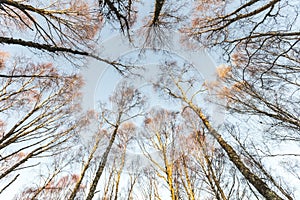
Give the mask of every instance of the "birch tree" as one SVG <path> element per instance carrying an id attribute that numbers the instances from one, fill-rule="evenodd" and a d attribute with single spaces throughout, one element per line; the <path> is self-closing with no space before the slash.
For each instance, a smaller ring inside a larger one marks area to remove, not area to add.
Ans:
<path id="1" fill-rule="evenodd" d="M 112 101 L 112 106 L 111 110 L 109 109 L 102 111 L 102 117 L 106 123 L 110 126 L 109 130 L 111 133 L 107 146 L 104 152 L 98 165 L 97 170 L 92 180 L 88 194 L 86 199 L 91 200 L 93 197 L 99 181 L 104 169 L 108 159 L 110 151 L 119 131 L 120 127 L 123 123 L 136 117 L 142 114 L 142 110 L 144 102 L 144 99 L 139 91 L 128 86 L 126 82 L 122 82 L 116 89 L 115 93 L 110 97 L 111 103 Z"/>
<path id="2" fill-rule="evenodd" d="M 85 121 L 81 119 L 84 115 L 79 112 L 79 98 L 80 94 L 77 89 L 82 83 L 81 78 L 75 75 L 62 76 L 51 63 L 34 64 L 29 62 L 23 58 L 24 63 L 15 58 L 12 63 L 8 62 L 3 63 L 6 68 L 1 70 L 8 76 L 1 79 L 1 97 L 0 101 L 2 129 L 0 140 L 0 144 L 1 160 L 0 158 L 1 173 L 0 178 L 3 186 L 2 191 L 15 181 L 23 169 L 30 168 L 39 168 L 42 164 L 34 158 L 45 157 L 53 157 L 71 149 L 72 147 L 69 142 L 76 140 L 80 129 L 85 125 Z M 26 76 L 22 78 L 17 78 L 20 76 Z"/>
<path id="3" fill-rule="evenodd" d="M 176 186 L 174 172 L 174 163 L 177 155 L 176 144 L 176 139 L 178 136 L 179 128 L 177 124 L 176 113 L 171 111 L 161 109 L 159 110 L 154 110 L 154 109 L 149 112 L 149 115 L 145 121 L 145 133 L 142 135 L 146 138 L 139 144 L 145 156 L 150 162 L 153 167 L 154 172 L 158 175 L 167 186 L 172 200 L 176 200 L 179 198 L 178 193 Z"/>
<path id="4" fill-rule="evenodd" d="M 194 99 L 195 95 L 188 96 L 185 87 L 189 88 L 194 85 L 194 81 L 186 78 L 190 76 L 184 76 L 187 72 L 186 68 L 176 68 L 173 62 L 169 65 L 163 67 L 165 67 L 164 73 L 159 81 L 156 86 L 165 92 L 172 97 L 181 101 L 190 109 L 194 111 L 197 115 L 202 123 L 209 133 L 217 142 L 226 153 L 226 154 L 230 160 L 240 172 L 243 176 L 261 195 L 267 199 L 282 199 L 282 197 L 275 191 L 262 179 L 249 168 L 242 160 L 240 156 L 236 150 L 225 140 L 219 131 L 213 127 L 210 121 L 203 111 L 200 106 L 196 104 Z"/>

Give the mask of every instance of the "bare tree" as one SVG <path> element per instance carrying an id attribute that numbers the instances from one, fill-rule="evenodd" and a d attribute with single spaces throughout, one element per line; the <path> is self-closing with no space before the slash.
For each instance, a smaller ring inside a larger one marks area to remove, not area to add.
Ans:
<path id="1" fill-rule="evenodd" d="M 281 183 L 285 182 L 283 177 L 277 179 L 265 169 L 263 163 L 269 161 L 281 163 L 285 169 L 287 165 L 286 160 L 298 162 L 297 154 L 286 151 L 280 154 L 275 153 L 274 145 L 280 148 L 283 143 L 295 146 L 299 138 L 299 100 L 298 96 L 299 86 L 299 59 L 296 55 L 298 54 L 300 37 L 298 29 L 299 15 L 299 5 L 293 2 L 276 0 L 266 2 L 252 0 L 248 1 L 234 1 L 230 2 L 214 1 L 199 1 L 194 13 L 193 23 L 185 29 L 187 34 L 203 44 L 207 47 L 217 49 L 219 53 L 223 50 L 226 63 L 218 68 L 218 80 L 208 86 L 214 89 L 216 97 L 226 100 L 226 107 L 232 116 L 239 120 L 239 125 L 229 121 L 230 127 L 228 131 L 235 139 L 244 155 L 256 168 L 256 172 L 282 193 L 288 199 L 292 199 L 291 194 Z M 291 175 L 296 173 L 300 169 L 295 167 Z M 258 138 L 246 140 L 253 134 Z M 231 132 L 240 133 L 239 138 Z M 204 11 L 210 8 L 209 12 Z"/>
<path id="2" fill-rule="evenodd" d="M 159 81 L 156 86 L 164 91 L 169 95 L 174 98 L 178 99 L 184 103 L 185 103 L 188 108 L 193 110 L 197 115 L 202 122 L 204 126 L 209 132 L 226 153 L 229 158 L 241 173 L 247 181 L 249 181 L 256 189 L 259 193 L 267 199 L 282 199 L 274 190 L 269 187 L 267 183 L 256 174 L 252 172 L 250 168 L 246 166 L 242 160 L 237 152 L 229 143 L 225 141 L 221 134 L 215 129 L 213 127 L 208 118 L 197 104 L 194 103 L 194 99 L 195 95 L 189 96 L 187 92 L 185 91 L 184 87 L 190 88 L 194 83 L 193 79 L 187 78 L 183 75 L 188 71 L 185 67 L 184 69 L 178 68 L 172 62 L 169 66 L 165 66 L 164 75 Z"/>
<path id="3" fill-rule="evenodd" d="M 80 118 L 84 116 L 79 111 L 79 91 L 76 89 L 82 85 L 81 78 L 75 75 L 61 76 L 60 74 L 51 63 L 36 64 L 30 63 L 21 63 L 16 60 L 10 67 L 8 63 L 4 64 L 7 68 L 1 70 L 6 72 L 8 78 L 1 79 L 1 93 L 0 98 L 1 122 L 7 122 L 2 124 L 2 130 L 0 140 L 0 150 L 1 156 L 0 161 L 1 171 L 0 178 L 4 187 L 9 181 L 10 177 L 18 171 L 28 168 L 37 168 L 42 164 L 38 161 L 33 158 L 48 157 L 53 157 L 71 149 L 72 147 L 69 142 L 77 140 L 78 133 L 83 126 L 87 123 Z M 37 74 L 37 77 L 16 78 L 13 76 Z M 38 76 L 50 76 L 53 78 L 42 78 Z"/>
<path id="4" fill-rule="evenodd" d="M 1 43 L 12 44 L 17 44 L 54 52 L 63 52 L 70 53 L 79 54 L 80 50 L 84 52 L 88 50 L 95 35 L 101 26 L 101 18 L 100 13 L 93 12 L 91 5 L 84 1 L 68 1 L 63 3 L 58 1 L 54 3 L 38 3 L 38 2 L 29 4 L 24 1 L 5 1 L 1 1 L 1 13 L 0 13 L 2 28 L 3 26 L 2 32 Z M 12 31 L 22 31 L 20 34 L 20 39 L 16 38 L 12 33 Z M 33 31 L 36 33 L 28 36 L 28 31 Z M 25 33 L 23 36 L 22 32 Z"/>
<path id="5" fill-rule="evenodd" d="M 154 110 L 149 112 L 149 115 L 145 121 L 145 133 L 142 135 L 146 138 L 139 144 L 146 158 L 149 159 L 153 166 L 153 169 L 159 178 L 160 177 L 167 184 L 170 195 L 172 200 L 176 200 L 179 198 L 176 190 L 176 186 L 174 174 L 174 163 L 177 155 L 176 148 L 176 139 L 178 136 L 179 129 L 176 118 L 176 113 L 174 112 L 161 109 L 159 110 Z M 151 151 L 155 151 L 152 155 Z"/>
<path id="6" fill-rule="evenodd" d="M 97 130 L 84 129 L 91 120 L 89 115 L 81 114 L 78 89 L 82 84 L 81 78 L 74 74 L 64 75 L 51 63 L 37 63 L 21 58 L 8 59 L 8 54 L 0 50 L 0 183 L 0 194 L 13 187 L 27 169 L 40 170 L 36 183 L 26 185 L 15 198 L 26 199 L 68 199 L 85 198 L 91 200 L 98 193 L 102 199 L 164 199 L 163 191 L 169 190 L 171 199 L 187 199 L 194 200 L 199 198 L 232 199 L 293 199 L 294 195 L 287 178 L 272 171 L 267 162 L 276 161 L 294 178 L 300 180 L 297 163 L 300 154 L 292 152 L 276 153 L 274 145 L 298 145 L 300 125 L 299 118 L 299 62 L 299 3 L 286 0 L 260 1 L 256 0 L 226 1 L 217 0 L 195 1 L 184 1 L 158 0 L 152 1 L 152 11 L 141 24 L 138 17 L 146 15 L 138 12 L 143 10 L 143 1 L 100 0 L 96 1 L 73 0 L 52 2 L 0 0 L 0 43 L 4 45 L 19 45 L 45 54 L 62 56 L 77 65 L 81 58 L 91 57 L 111 65 L 124 75 L 131 67 L 116 60 L 112 61 L 101 57 L 95 51 L 97 40 L 104 23 L 121 31 L 132 41 L 131 29 L 136 21 L 141 35 L 145 37 L 144 47 L 164 47 L 168 44 L 170 30 L 180 31 L 186 34 L 188 40 L 195 39 L 195 44 L 224 55 L 218 62 L 226 63 L 217 68 L 217 81 L 201 85 L 195 71 L 188 65 L 178 67 L 175 62 L 165 64 L 159 83 L 154 86 L 182 104 L 182 109 L 173 111 L 154 109 L 147 113 L 147 117 L 141 127 L 145 140 L 139 143 L 145 157 L 153 165 L 143 171 L 139 171 L 138 162 L 132 164 L 132 170 L 138 173 L 125 173 L 128 164 L 127 149 L 137 128 L 132 120 L 141 114 L 145 102 L 140 92 L 123 83 L 119 85 L 110 99 L 112 107 L 102 106 L 97 122 Z M 218 103 L 230 112 L 225 123 L 218 128 L 205 110 L 208 103 Z M 88 145 L 80 144 L 78 135 L 83 132 L 93 132 L 94 136 Z M 203 101 L 198 95 L 210 92 L 210 101 Z M 156 149 L 156 154 L 151 153 L 151 148 Z M 50 159 L 44 164 L 43 159 Z"/>
<path id="7" fill-rule="evenodd" d="M 101 130 L 99 132 L 95 134 L 95 141 L 93 146 L 88 156 L 86 161 L 83 161 L 84 164 L 83 165 L 79 176 L 77 180 L 76 179 L 76 183 L 73 188 L 71 194 L 70 194 L 68 199 L 71 200 L 75 199 L 76 196 L 80 196 L 77 194 L 79 193 L 82 186 L 82 183 L 84 179 L 85 178 L 89 167 L 91 167 L 93 160 L 94 157 L 96 157 L 95 155 L 97 152 L 98 147 L 99 149 L 99 145 L 102 138 L 103 140 L 103 135 L 104 135 Z M 83 158 L 85 157 L 85 153 L 83 153 Z M 83 196 L 85 195 L 80 195 Z"/>
<path id="8" fill-rule="evenodd" d="M 153 8 L 153 13 L 148 17 L 146 22 L 140 30 L 140 34 L 144 37 L 144 47 L 148 48 L 148 47 L 156 49 L 168 47 L 171 48 L 169 43 L 171 35 L 176 29 L 187 20 L 187 14 L 180 11 L 187 9 L 187 1 L 182 2 L 166 0 L 155 0 Z"/>
<path id="9" fill-rule="evenodd" d="M 114 93 L 110 98 L 112 105 L 112 110 L 102 110 L 102 117 L 106 123 L 110 126 L 112 132 L 109 141 L 109 143 L 106 148 L 105 152 L 104 152 L 98 165 L 97 170 L 91 184 L 88 195 L 86 199 L 90 200 L 93 198 L 97 185 L 105 167 L 110 152 L 119 130 L 121 124 L 138 116 L 141 115 L 142 107 L 143 109 L 144 100 L 139 91 L 128 86 L 126 82 L 122 82 L 117 88 L 117 89 Z"/>
<path id="10" fill-rule="evenodd" d="M 34 1 L 32 2 L 22 1 L 4 0 L 0 2 L 0 23 L 2 27 L 0 38 L 0 43 L 8 45 L 17 45 L 30 48 L 34 50 L 38 50 L 44 55 L 48 54 L 52 56 L 60 55 L 60 58 L 64 58 L 75 66 L 82 66 L 84 59 L 89 57 L 108 64 L 112 66 L 121 73 L 125 73 L 130 67 L 115 60 L 111 60 L 103 58 L 94 50 L 97 46 L 97 37 L 103 24 L 103 14 L 98 9 L 95 1 L 74 0 L 49 2 Z"/>
<path id="11" fill-rule="evenodd" d="M 74 153 L 75 154 L 71 155 L 69 150 L 68 152 L 55 156 L 50 157 L 53 161 L 48 164 L 46 164 L 40 168 L 41 173 L 35 178 L 36 182 L 31 186 L 31 184 L 26 184 L 25 188 L 21 192 L 14 197 L 17 199 L 36 199 L 40 198 L 47 199 L 63 199 L 67 198 L 72 188 L 80 178 L 78 174 L 73 174 L 69 171 L 70 167 L 77 158 L 78 155 Z M 78 193 L 83 194 L 87 186 L 83 184 L 78 188 Z"/>
<path id="12" fill-rule="evenodd" d="M 255 54 L 262 49 L 267 50 L 270 44 L 277 42 L 290 44 L 291 45 L 282 46 L 282 51 L 275 57 L 281 57 L 293 48 L 290 47 L 297 44 L 299 40 L 299 33 L 297 30 L 297 21 L 299 21 L 298 5 L 293 2 L 287 1 L 274 0 L 266 2 L 262 2 L 257 0 L 243 1 L 234 1 L 230 2 L 218 0 L 210 0 L 208 1 L 198 1 L 195 7 L 194 16 L 191 25 L 187 27 L 186 31 L 189 35 L 194 37 L 203 44 L 210 47 L 216 45 L 226 48 L 226 54 L 230 54 L 239 51 L 241 47 L 250 57 L 255 58 Z M 256 44 L 257 48 L 252 50 L 251 44 Z"/>
<path id="13" fill-rule="evenodd" d="M 126 33 L 130 40 L 130 31 L 131 27 L 135 21 L 137 12 L 135 3 L 138 1 L 132 0 L 127 0 L 123 1 L 119 0 L 116 1 L 112 0 L 99 0 L 98 3 L 99 1 L 100 12 L 104 15 L 108 22 L 109 23 L 117 22 L 119 25 L 119 27 L 123 33 Z"/>
<path id="14" fill-rule="evenodd" d="M 109 177 L 105 183 L 104 192 L 103 197 L 113 199 L 118 199 L 123 198 L 121 199 L 129 198 L 131 196 L 138 176 L 136 176 L 138 173 L 134 167 L 135 163 L 128 163 L 127 158 L 127 148 L 133 137 L 135 135 L 136 127 L 133 122 L 124 122 L 121 126 L 115 141 L 114 147 L 111 152 L 110 160 L 110 164 L 107 168 L 106 173 L 108 177 Z M 132 172 L 126 170 L 130 168 Z M 127 166 L 131 164 L 133 166 Z M 127 189 L 127 183 L 129 187 Z M 135 172 L 136 174 L 131 174 Z"/>
<path id="15" fill-rule="evenodd" d="M 182 158 L 182 165 L 183 171 L 186 177 L 187 188 L 189 188 L 190 194 L 193 194 L 192 198 L 195 199 L 196 191 L 197 193 L 195 186 L 191 184 L 191 181 L 187 178 L 192 175 L 194 170 L 197 173 L 194 176 L 194 181 L 203 181 L 203 185 L 200 190 L 205 189 L 204 185 L 207 184 L 211 191 L 213 195 L 216 199 L 227 199 L 224 186 L 225 184 L 229 185 L 230 184 L 225 182 L 224 170 L 225 166 L 225 157 L 222 157 L 222 150 L 219 150 L 219 146 L 215 144 L 212 138 L 206 132 L 203 126 L 199 121 L 197 116 L 191 110 L 185 109 L 182 114 L 185 120 L 185 128 L 191 132 L 185 139 L 181 138 L 183 151 L 187 151 Z"/>

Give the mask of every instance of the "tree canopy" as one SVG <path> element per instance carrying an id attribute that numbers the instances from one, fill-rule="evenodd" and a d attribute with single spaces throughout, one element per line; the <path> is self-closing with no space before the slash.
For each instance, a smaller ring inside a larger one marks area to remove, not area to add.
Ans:
<path id="1" fill-rule="evenodd" d="M 164 0 L 146 1 L 124 0 L 84 0 L 50 1 L 0 0 L 0 181 L 0 198 L 27 199 L 167 199 L 219 199 L 225 200 L 234 199 L 300 199 L 300 166 L 299 142 L 300 136 L 300 43 L 299 21 L 300 2 L 284 0 L 188 0 L 180 1 Z M 84 111 L 81 100 L 88 91 L 81 90 L 85 83 L 80 75 L 69 67 L 85 68 L 90 59 L 107 64 L 121 75 L 122 79 L 106 102 L 101 102 L 94 110 Z M 103 56 L 107 50 L 100 45 L 110 33 L 118 34 L 139 50 L 137 60 L 143 60 L 147 49 L 152 50 L 150 56 L 159 58 L 157 74 L 145 85 L 137 84 L 139 79 L 147 76 L 147 63 L 142 67 L 130 61 L 135 59 L 132 52 L 128 52 L 116 59 Z M 216 64 L 214 79 L 203 80 L 200 69 L 185 58 L 176 57 L 169 43 L 175 32 L 181 37 L 177 45 L 182 49 L 207 52 Z M 210 111 L 210 105 L 214 105 L 225 113 L 221 123 L 215 123 L 213 116 L 219 113 Z M 168 102 L 168 106 L 153 104 L 151 96 L 156 96 Z M 150 98 L 145 91 L 150 84 L 151 91 Z"/>

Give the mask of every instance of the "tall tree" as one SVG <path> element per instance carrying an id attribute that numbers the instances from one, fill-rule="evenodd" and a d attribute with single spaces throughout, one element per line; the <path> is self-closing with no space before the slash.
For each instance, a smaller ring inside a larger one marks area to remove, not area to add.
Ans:
<path id="1" fill-rule="evenodd" d="M 136 19 L 137 12 L 135 4 L 138 1 L 132 0 L 127 0 L 123 1 L 119 0 L 116 1 L 112 0 L 99 0 L 98 3 L 99 1 L 100 12 L 102 13 L 109 23 L 117 22 L 119 25 L 120 30 L 121 30 L 124 34 L 125 32 L 130 39 L 130 30 L 132 26 Z"/>
<path id="2" fill-rule="evenodd" d="M 193 87 L 195 80 L 191 79 L 187 74 L 188 70 L 185 68 L 176 67 L 173 62 L 169 65 L 165 66 L 164 73 L 161 78 L 157 83 L 156 86 L 165 92 L 172 97 L 180 100 L 190 109 L 194 111 L 202 122 L 205 127 L 218 143 L 226 153 L 229 158 L 245 178 L 248 181 L 252 184 L 261 195 L 267 199 L 282 199 L 274 190 L 270 188 L 266 182 L 260 178 L 257 174 L 253 173 L 249 167 L 243 162 L 237 152 L 228 142 L 224 140 L 223 136 L 214 128 L 208 118 L 204 113 L 199 105 L 194 103 L 195 99 L 194 100 L 195 95 L 190 96 L 184 88 L 186 87 L 189 88 Z"/>
<path id="3" fill-rule="evenodd" d="M 24 1 L 4 0 L 0 2 L 0 23 L 2 27 L 0 38 L 0 43 L 7 45 L 16 45 L 26 47 L 35 50 L 39 50 L 44 55 L 47 53 L 53 56 L 57 55 L 68 60 L 72 65 L 81 66 L 82 59 L 89 57 L 111 65 L 120 72 L 126 71 L 127 66 L 116 61 L 103 58 L 94 50 L 97 46 L 97 39 L 99 32 L 103 25 L 103 13 L 94 8 L 98 7 L 95 1 L 74 0 L 49 2 L 31 1 L 32 2 Z"/>
<path id="4" fill-rule="evenodd" d="M 299 5 L 295 2 L 275 0 L 261 2 L 257 0 L 241 1 L 231 1 L 211 0 L 209 1 L 197 1 L 192 22 L 185 30 L 188 35 L 192 36 L 206 46 L 211 47 L 216 45 L 222 47 L 226 50 L 225 54 L 229 55 L 232 53 L 238 52 L 241 48 L 245 50 L 251 58 L 255 58 L 255 54 L 260 52 L 261 48 L 267 50 L 270 44 L 281 43 L 286 43 L 286 45 L 281 48 L 280 53 L 274 56 L 274 58 L 278 57 L 276 60 L 281 57 L 289 51 L 294 51 L 291 47 L 296 45 L 299 40 L 299 33 L 297 30 L 297 22 L 299 21 L 298 10 Z M 256 51 L 252 47 L 253 43 L 257 46 Z"/>
<path id="5" fill-rule="evenodd" d="M 86 2 L 81 0 L 62 2 L 58 1 L 54 3 L 36 2 L 27 3 L 26 1 L 19 1 L 3 0 L 1 3 L 1 8 L 0 17 L 3 29 L 2 30 L 1 43 L 10 44 L 16 44 L 36 48 L 47 51 L 57 52 L 76 53 L 87 51 L 95 35 L 101 26 L 101 17 L 100 13 L 93 12 L 90 5 Z M 12 34 L 13 31 L 16 31 L 20 34 Z M 33 34 L 28 34 L 29 30 L 35 33 Z"/>
<path id="6" fill-rule="evenodd" d="M 287 185 L 288 179 L 272 170 L 283 166 L 288 173 L 299 181 L 298 152 L 278 152 L 277 147 L 298 145 L 300 124 L 299 101 L 299 6 L 297 1 L 279 0 L 261 1 L 257 0 L 225 1 L 218 0 L 190 1 L 152 0 L 150 13 L 144 13 L 143 1 L 125 0 L 103 0 L 95 1 L 73 0 L 52 2 L 0 0 L 0 42 L 4 47 L 14 45 L 26 47 L 42 54 L 64 57 L 76 65 L 80 65 L 84 58 L 91 57 L 111 65 L 124 75 L 130 68 L 126 64 L 100 57 L 96 50 L 98 37 L 102 36 L 100 31 L 102 27 L 116 29 L 125 34 L 130 41 L 134 41 L 132 27 L 137 28 L 145 40 L 144 47 L 164 48 L 171 36 L 169 30 L 181 31 L 189 40 L 195 39 L 194 45 L 206 48 L 221 58 L 215 62 L 223 65 L 217 68 L 217 81 L 201 85 L 200 79 L 189 65 L 178 67 L 175 62 L 167 63 L 156 87 L 179 101 L 184 107 L 180 110 L 169 111 L 153 109 L 148 113 L 148 117 L 140 127 L 146 139 L 140 144 L 145 157 L 153 164 L 142 172 L 135 162 L 130 170 L 138 173 L 124 173 L 127 160 L 127 147 L 130 136 L 135 131 L 130 121 L 141 113 L 144 101 L 139 92 L 125 84 L 119 85 L 111 98 L 112 108 L 102 106 L 95 130 L 89 130 L 86 125 L 91 121 L 91 115 L 76 114 L 80 112 L 78 88 L 82 85 L 81 78 L 73 74 L 62 73 L 53 64 L 45 62 L 36 63 L 23 58 L 7 59 L 8 54 L 0 51 L 0 174 L 0 194 L 13 187 L 24 176 L 26 168 L 40 169 L 38 182 L 26 185 L 16 197 L 26 199 L 57 199 L 94 198 L 98 191 L 100 197 L 114 199 L 126 198 L 165 199 L 163 186 L 170 190 L 170 199 L 189 199 L 208 198 L 223 199 L 242 198 L 291 199 L 296 198 L 292 187 Z M 205 111 L 209 103 L 218 103 L 229 111 L 224 123 L 219 128 Z M 78 134 L 91 131 L 95 135 L 88 145 L 80 144 Z M 202 101 L 202 97 L 208 89 L 210 101 Z M 149 144 L 157 150 L 159 158 L 150 152 Z M 275 161 L 281 165 L 268 167 Z M 44 158 L 49 158 L 48 163 L 43 163 Z"/>
<path id="7" fill-rule="evenodd" d="M 139 144 L 146 158 L 150 161 L 157 176 L 161 178 L 167 185 L 172 200 L 176 200 L 179 198 L 178 193 L 176 186 L 174 172 L 174 164 L 177 154 L 176 145 L 176 139 L 179 133 L 179 129 L 177 120 L 176 113 L 171 111 L 161 109 L 157 110 L 153 109 L 149 113 L 145 122 L 145 133 L 143 133 L 145 139 Z"/>
<path id="8" fill-rule="evenodd" d="M 224 54 L 223 59 L 224 64 L 217 69 L 218 79 L 215 83 L 211 83 L 209 86 L 217 97 L 225 99 L 226 107 L 231 115 L 239 119 L 239 125 L 231 121 L 229 130 L 231 134 L 239 132 L 243 137 L 233 136 L 247 156 L 259 169 L 261 175 L 273 185 L 279 189 L 286 198 L 291 199 L 290 192 L 286 192 L 278 182 L 284 182 L 282 178 L 274 182 L 274 178 L 263 169 L 260 161 L 268 159 L 268 161 L 281 163 L 286 168 L 289 164 L 285 164 L 286 159 L 290 162 L 298 162 L 298 155 L 291 151 L 278 154 L 275 149 L 285 145 L 295 146 L 299 137 L 299 100 L 298 96 L 299 86 L 299 60 L 298 56 L 300 35 L 298 30 L 299 14 L 299 4 L 294 2 L 277 0 L 269 1 L 251 1 L 234 1 L 230 2 L 212 1 L 198 1 L 192 22 L 185 30 L 188 35 L 193 37 L 202 44 L 209 48 L 216 49 Z M 242 142 L 251 135 L 257 136 L 252 141 Z M 291 175 L 300 169 L 295 167 Z M 251 123 L 256 124 L 249 129 L 247 128 Z M 204 12 L 209 8 L 213 12 Z M 253 152 L 247 154 L 245 149 Z M 274 149 L 274 143 L 278 146 Z M 263 138 L 264 142 L 258 139 Z"/>
<path id="9" fill-rule="evenodd" d="M 131 88 L 126 82 L 122 82 L 116 89 L 114 93 L 110 98 L 112 105 L 111 111 L 107 109 L 102 111 L 102 117 L 107 124 L 111 127 L 110 131 L 112 132 L 107 146 L 104 152 L 98 165 L 97 170 L 92 181 L 87 198 L 85 199 L 90 200 L 93 198 L 97 185 L 105 167 L 110 152 L 113 144 L 119 131 L 121 124 L 138 116 L 142 114 L 141 113 L 143 108 L 144 100 L 141 94 L 138 90 Z"/>
<path id="10" fill-rule="evenodd" d="M 3 186 L 8 182 L 12 175 L 25 168 L 34 167 L 32 168 L 40 167 L 40 163 L 33 158 L 44 157 L 52 157 L 72 148 L 69 142 L 76 140 L 79 130 L 85 125 L 85 121 L 80 118 L 84 116 L 80 114 L 79 98 L 80 94 L 77 89 L 82 85 L 81 78 L 75 75 L 62 76 L 51 63 L 46 63 L 36 64 L 28 62 L 23 57 L 23 63 L 16 58 L 13 63 L 6 62 L 4 64 L 6 68 L 2 69 L 8 76 L 1 79 L 1 87 L 0 104 L 2 128 L 3 131 L 0 138 L 0 150 L 1 156 L 0 160 L 1 172 L 0 177 Z M 22 78 L 17 78 L 20 76 L 26 76 Z"/>

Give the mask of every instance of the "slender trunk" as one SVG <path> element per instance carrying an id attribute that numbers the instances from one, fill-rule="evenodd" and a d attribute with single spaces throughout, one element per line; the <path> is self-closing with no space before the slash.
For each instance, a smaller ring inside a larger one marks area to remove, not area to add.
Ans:
<path id="1" fill-rule="evenodd" d="M 183 97 L 182 100 L 186 102 L 189 106 L 199 117 L 212 136 L 214 137 L 227 154 L 229 158 L 242 174 L 256 189 L 260 194 L 268 200 L 284 200 L 272 190 L 268 187 L 268 185 L 255 174 L 251 172 L 249 168 L 244 164 L 233 147 L 229 145 L 217 131 L 213 128 L 208 120 L 200 108 L 195 105 L 190 101 Z"/>
<path id="2" fill-rule="evenodd" d="M 117 200 L 118 198 L 119 187 L 120 183 L 121 175 L 122 174 L 125 163 L 126 155 L 126 145 L 124 148 L 124 152 L 121 159 L 121 164 L 120 168 L 117 173 L 116 187 L 115 192 L 115 196 L 114 200 Z"/>
<path id="3" fill-rule="evenodd" d="M 172 172 L 173 174 L 172 170 L 173 172 L 172 167 L 172 165 L 168 165 L 170 166 L 166 166 L 167 182 L 168 183 L 171 194 L 171 199 L 173 200 L 177 200 L 177 199 L 174 186 L 173 185 L 173 177 Z"/>
<path id="4" fill-rule="evenodd" d="M 133 177 L 133 181 L 132 178 L 132 176 L 130 177 L 131 181 L 130 188 L 129 189 L 128 196 L 127 200 L 131 200 L 132 198 L 131 197 L 134 186 L 138 178 L 137 176 Z"/>
<path id="5" fill-rule="evenodd" d="M 92 183 L 87 197 L 86 200 L 92 200 L 93 197 L 98 183 L 100 178 L 102 174 L 107 161 L 107 159 L 113 144 L 117 133 L 118 131 L 119 125 L 116 125 L 116 126 L 109 142 L 109 144 L 106 149 L 106 150 L 103 155 L 102 158 L 101 162 L 100 162 L 95 176 Z"/>
<path id="6" fill-rule="evenodd" d="M 188 167 L 186 161 L 185 157 L 183 155 L 182 159 L 182 163 L 185 176 L 187 184 L 187 185 L 186 189 L 185 189 L 188 195 L 189 199 L 190 200 L 195 200 L 195 196 L 191 180 L 190 179 L 187 167 Z M 183 182 L 183 179 L 182 180 Z"/>
<path id="7" fill-rule="evenodd" d="M 98 138 L 97 138 L 96 142 L 89 156 L 87 161 L 83 167 L 82 171 L 80 175 L 79 179 L 74 187 L 74 188 L 69 198 L 69 200 L 74 200 L 84 177 L 87 170 L 90 165 L 90 163 L 94 155 L 94 154 L 98 147 L 98 145 L 100 141 L 100 137 Z"/>
<path id="8" fill-rule="evenodd" d="M 165 0 L 156 0 L 155 2 L 155 6 L 154 13 L 151 23 L 151 27 L 153 25 L 157 25 L 159 22 L 159 16 L 161 12 L 163 6 L 165 2 Z"/>
<path id="9" fill-rule="evenodd" d="M 110 183 L 113 182 L 113 177 L 114 179 L 113 175 L 114 177 L 114 172 L 112 171 L 109 173 L 108 180 L 106 181 L 107 183 L 104 188 L 104 192 L 103 195 L 102 200 L 105 200 L 110 198 L 109 190 L 111 186 Z"/>
<path id="10" fill-rule="evenodd" d="M 274 184 L 275 188 L 276 186 L 277 188 L 287 199 L 292 200 L 293 200 L 293 199 L 274 179 L 264 168 L 261 163 L 260 163 L 249 153 L 244 145 L 234 136 L 233 136 L 237 142 L 238 142 L 241 147 L 245 152 L 247 155 L 251 160 L 257 167 L 257 168 L 261 170 L 264 175 L 268 178 L 270 182 Z"/>
<path id="11" fill-rule="evenodd" d="M 15 182 L 20 175 L 21 174 L 17 174 L 9 183 L 0 190 L 0 194 L 6 189 L 13 183 Z"/>
<path id="12" fill-rule="evenodd" d="M 51 182 L 60 171 L 61 170 L 57 170 L 57 171 L 52 174 L 52 175 L 44 185 L 36 191 L 31 199 L 33 200 L 37 199 L 37 196 L 44 190 L 45 190 L 48 184 L 51 183 Z"/>
<path id="13" fill-rule="evenodd" d="M 174 200 L 176 200 L 177 199 L 174 186 L 173 183 L 173 163 L 168 161 L 167 152 L 167 147 L 165 143 L 163 143 L 159 132 L 156 133 L 156 134 L 160 144 L 163 155 L 164 164 L 165 169 L 164 173 L 165 173 L 167 177 L 166 181 L 168 185 L 171 195 L 171 199 Z"/>
<path id="14" fill-rule="evenodd" d="M 218 189 L 213 191 L 216 193 L 218 199 L 228 200 L 227 199 L 223 190 L 218 179 L 217 178 L 214 169 L 213 169 L 211 161 L 207 153 L 207 148 L 204 147 L 205 140 L 203 141 L 202 142 L 199 135 L 197 135 L 197 140 L 200 145 L 202 150 L 204 154 L 204 158 L 206 163 L 206 165 L 208 169 L 208 179 L 212 178 L 213 179 L 208 181 L 212 184 L 212 189 L 215 185 L 217 188 Z M 221 197 L 221 199 L 219 196 L 220 193 Z"/>

